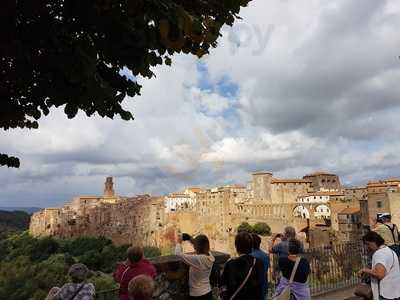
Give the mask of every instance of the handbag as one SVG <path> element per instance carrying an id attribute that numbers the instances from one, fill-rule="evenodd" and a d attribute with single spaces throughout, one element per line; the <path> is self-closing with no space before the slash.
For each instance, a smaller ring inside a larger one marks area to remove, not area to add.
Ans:
<path id="1" fill-rule="evenodd" d="M 285 287 L 283 291 L 279 295 L 274 298 L 274 300 L 290 300 L 291 294 L 291 284 L 293 283 L 294 277 L 298 268 L 301 258 L 299 257 L 297 257 L 296 261 L 291 274 L 289 282 L 289 285 Z"/>

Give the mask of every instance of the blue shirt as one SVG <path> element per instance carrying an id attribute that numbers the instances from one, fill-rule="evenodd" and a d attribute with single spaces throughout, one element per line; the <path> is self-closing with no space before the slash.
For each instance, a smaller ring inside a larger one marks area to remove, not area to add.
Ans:
<path id="1" fill-rule="evenodd" d="M 279 257 L 284 257 L 288 256 L 289 244 L 288 240 L 284 240 L 277 244 L 272 247 L 272 253 L 274 254 L 278 254 Z M 304 251 L 304 246 L 302 242 L 300 252 L 303 253 Z"/>
<path id="2" fill-rule="evenodd" d="M 253 249 L 253 253 L 252 251 L 251 255 L 262 262 L 263 267 L 263 271 L 262 278 L 260 278 L 263 294 L 263 299 L 266 299 L 267 296 L 268 282 L 267 278 L 268 270 L 270 263 L 269 257 L 268 254 L 263 251 L 259 249 Z"/>

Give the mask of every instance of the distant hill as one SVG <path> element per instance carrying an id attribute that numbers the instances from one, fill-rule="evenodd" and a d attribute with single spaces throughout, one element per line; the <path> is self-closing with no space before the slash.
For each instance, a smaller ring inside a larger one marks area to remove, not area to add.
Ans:
<path id="1" fill-rule="evenodd" d="M 0 207 L 0 210 L 5 211 L 23 211 L 29 214 L 33 214 L 35 212 L 42 210 L 42 208 L 36 207 Z"/>
<path id="2" fill-rule="evenodd" d="M 12 211 L 14 212 L 0 210 L 0 236 L 3 235 L 7 236 L 8 233 L 16 232 L 20 232 L 28 229 L 29 227 L 30 218 L 30 214 L 27 213 L 22 211 Z"/>

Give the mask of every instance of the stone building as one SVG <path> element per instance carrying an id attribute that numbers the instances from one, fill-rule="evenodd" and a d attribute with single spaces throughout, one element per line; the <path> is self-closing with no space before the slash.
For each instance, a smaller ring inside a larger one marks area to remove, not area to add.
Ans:
<path id="1" fill-rule="evenodd" d="M 376 217 L 378 213 L 390 213 L 392 216 L 392 222 L 400 225 L 400 178 L 390 178 L 383 180 L 377 181 L 373 181 L 368 183 L 366 189 L 366 196 L 361 202 L 361 215 L 362 225 L 367 226 L 374 227 L 376 222 Z"/>
<path id="2" fill-rule="evenodd" d="M 300 232 L 307 233 L 309 229 L 319 225 L 339 231 L 338 213 L 347 207 L 357 207 L 354 200 L 346 200 L 338 176 L 326 173 L 317 173 L 298 179 L 275 178 L 271 172 L 257 172 L 252 174 L 252 181 L 246 186 L 234 184 L 206 189 L 200 188 L 190 188 L 178 193 L 172 193 L 164 197 L 152 197 L 146 194 L 134 197 L 115 196 L 112 178 L 106 178 L 103 196 L 83 196 L 75 198 L 61 208 L 46 209 L 34 214 L 31 219 L 30 232 L 35 236 L 57 236 L 61 238 L 72 238 L 80 236 L 103 236 L 111 239 L 118 244 L 127 243 L 168 247 L 172 246 L 177 232 L 186 232 L 191 234 L 204 233 L 209 236 L 212 248 L 234 254 L 234 238 L 238 225 L 244 221 L 254 224 L 258 222 L 267 222 L 274 233 L 281 232 L 285 226 L 292 225 Z M 308 211 L 308 215 L 296 214 L 299 205 Z"/>
<path id="3" fill-rule="evenodd" d="M 338 235 L 339 240 L 347 242 L 352 241 L 356 241 L 360 239 L 362 234 L 361 219 L 360 210 L 354 207 L 350 207 L 344 209 L 338 213 L 339 234 Z"/>
<path id="4" fill-rule="evenodd" d="M 340 181 L 338 176 L 334 174 L 323 172 L 316 172 L 304 176 L 303 179 L 311 181 L 311 188 L 315 191 L 338 191 L 342 189 Z"/>

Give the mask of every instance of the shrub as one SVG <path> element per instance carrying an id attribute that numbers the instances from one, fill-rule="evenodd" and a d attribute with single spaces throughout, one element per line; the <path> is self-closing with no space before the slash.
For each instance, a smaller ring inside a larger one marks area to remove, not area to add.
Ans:
<path id="1" fill-rule="evenodd" d="M 149 247 L 144 247 L 144 256 L 148 258 L 154 257 L 161 256 L 161 250 L 159 248 L 155 247 L 147 246 Z"/>
<path id="2" fill-rule="evenodd" d="M 57 242 L 57 241 L 50 237 L 47 237 L 42 239 L 38 239 L 34 241 L 31 248 L 30 249 L 30 259 L 33 261 L 42 261 L 47 259 L 52 255 L 57 253 L 60 247 L 60 246 Z"/>
<path id="3" fill-rule="evenodd" d="M 82 237 L 73 240 L 64 244 L 64 252 L 68 252 L 73 256 L 79 256 L 84 255 L 86 252 L 95 250 L 93 251 L 101 252 L 103 248 L 107 245 L 113 244 L 112 243 L 112 241 L 103 237 L 99 238 L 89 237 Z"/>
<path id="4" fill-rule="evenodd" d="M 252 233 L 254 232 L 253 228 L 250 224 L 246 222 L 242 222 L 238 227 L 237 230 L 238 234 L 240 232 L 245 232 Z"/>
<path id="5" fill-rule="evenodd" d="M 256 223 L 253 227 L 254 233 L 264 236 L 272 234 L 271 233 L 271 229 L 269 225 L 264 222 L 258 222 L 260 223 Z"/>

